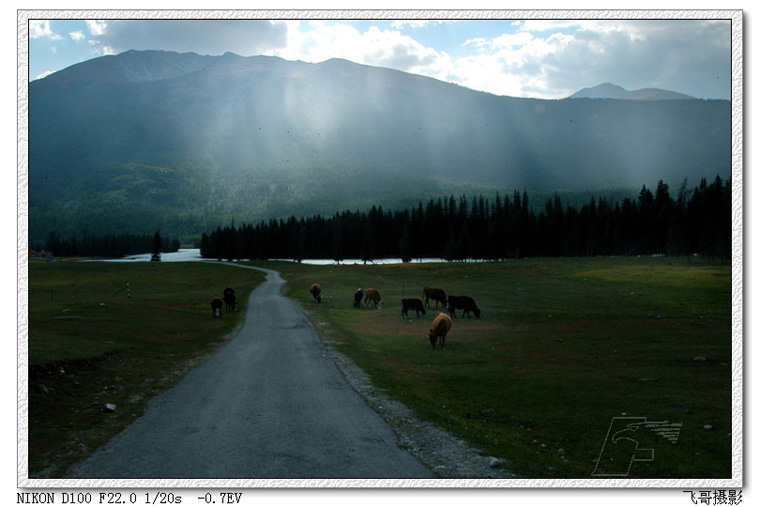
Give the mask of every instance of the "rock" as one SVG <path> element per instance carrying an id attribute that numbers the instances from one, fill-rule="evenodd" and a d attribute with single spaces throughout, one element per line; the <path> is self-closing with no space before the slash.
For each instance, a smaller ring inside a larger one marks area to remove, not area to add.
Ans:
<path id="1" fill-rule="evenodd" d="M 106 403 L 104 407 L 104 411 L 107 412 L 115 412 L 116 408 L 116 407 L 114 404 Z"/>
<path id="2" fill-rule="evenodd" d="M 706 358 L 701 356 L 696 356 L 698 357 L 694 357 L 693 361 L 698 362 L 702 362 L 706 361 Z"/>
<path id="3" fill-rule="evenodd" d="M 709 425 L 705 425 L 704 428 L 706 430 L 712 430 L 713 428 L 713 426 L 708 424 Z"/>
<path id="4" fill-rule="evenodd" d="M 489 467 L 492 468 L 500 468 L 502 464 L 502 461 L 497 458 L 491 458 L 489 463 Z"/>

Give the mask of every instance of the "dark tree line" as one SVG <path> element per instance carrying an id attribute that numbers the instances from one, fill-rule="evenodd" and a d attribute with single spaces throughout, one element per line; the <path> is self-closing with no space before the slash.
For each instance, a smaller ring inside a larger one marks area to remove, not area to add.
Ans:
<path id="1" fill-rule="evenodd" d="M 52 230 L 48 235 L 42 248 L 32 246 L 36 250 L 43 249 L 58 257 L 94 256 L 95 257 L 118 258 L 130 255 L 142 254 L 151 252 L 156 253 L 156 247 L 162 253 L 175 252 L 179 250 L 180 242 L 177 238 L 171 239 L 163 237 L 157 232 L 153 235 L 147 234 L 106 234 L 102 235 L 86 232 L 78 236 L 74 234 L 69 238 L 63 238 Z"/>
<path id="2" fill-rule="evenodd" d="M 688 255 L 693 254 L 726 259 L 731 256 L 731 195 L 730 182 L 717 177 L 710 185 L 703 179 L 698 187 L 688 190 L 685 181 L 674 195 L 666 183 L 660 181 L 654 192 L 643 186 L 637 197 L 613 202 L 603 197 L 593 197 L 579 208 L 563 203 L 558 194 L 546 201 L 541 211 L 532 210 L 526 190 L 503 196 L 498 193 L 491 200 L 480 196 L 470 199 L 465 196 L 433 199 L 402 211 L 385 211 L 378 205 L 367 212 L 347 211 L 328 217 L 319 216 L 263 221 L 258 224 L 229 225 L 201 235 L 201 255 L 207 258 L 230 259 L 295 259 L 324 258 L 338 260 L 355 257 L 366 261 L 389 257 L 400 257 L 403 261 L 424 257 L 441 257 L 447 260 L 485 259 L 494 260 L 510 258 L 571 256 Z"/>

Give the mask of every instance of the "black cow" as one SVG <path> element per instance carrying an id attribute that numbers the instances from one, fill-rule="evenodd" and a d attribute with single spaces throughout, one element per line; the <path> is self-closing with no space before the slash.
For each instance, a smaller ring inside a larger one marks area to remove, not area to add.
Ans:
<path id="1" fill-rule="evenodd" d="M 420 315 L 421 312 L 423 316 L 426 315 L 426 311 L 422 302 L 422 300 L 414 298 L 403 298 L 402 301 L 402 316 L 408 317 L 408 310 L 415 310 L 418 318 Z"/>
<path id="2" fill-rule="evenodd" d="M 230 287 L 226 287 L 223 292 L 223 297 L 225 304 L 227 313 L 237 310 L 236 303 L 236 298 L 234 289 Z"/>
<path id="3" fill-rule="evenodd" d="M 455 313 L 457 309 L 463 309 L 462 316 L 463 318 L 466 313 L 469 319 L 471 310 L 477 318 L 480 318 L 480 309 L 478 309 L 473 299 L 467 296 L 458 296 L 450 295 L 448 298 L 448 310 L 452 317 L 457 318 Z"/>
<path id="4" fill-rule="evenodd" d="M 353 306 L 356 308 L 360 308 L 364 294 L 362 289 L 360 288 L 355 292 L 354 297 L 354 301 Z"/>

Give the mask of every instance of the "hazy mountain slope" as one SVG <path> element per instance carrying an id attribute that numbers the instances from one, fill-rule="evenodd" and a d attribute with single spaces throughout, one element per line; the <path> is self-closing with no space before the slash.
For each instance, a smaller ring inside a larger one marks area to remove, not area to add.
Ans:
<path id="1" fill-rule="evenodd" d="M 518 188 L 534 191 L 583 190 L 654 185 L 660 178 L 676 186 L 684 180 L 730 176 L 730 104 L 726 101 L 535 100 L 493 96 L 416 75 L 337 60 L 312 65 L 269 57 L 244 58 L 231 54 L 215 57 L 149 51 L 93 59 L 29 84 L 29 182 L 30 238 L 41 238 L 53 229 L 64 235 L 87 229 L 105 232 L 150 232 L 159 226 L 167 234 L 196 234 L 229 220 L 245 221 L 333 212 L 378 204 L 388 207 L 407 206 L 432 196 L 469 191 Z"/>
<path id="2" fill-rule="evenodd" d="M 591 98 L 612 99 L 635 100 L 695 100 L 695 98 L 687 95 L 671 91 L 654 88 L 646 88 L 630 91 L 620 86 L 609 83 L 605 83 L 591 88 L 584 88 L 568 98 Z"/>

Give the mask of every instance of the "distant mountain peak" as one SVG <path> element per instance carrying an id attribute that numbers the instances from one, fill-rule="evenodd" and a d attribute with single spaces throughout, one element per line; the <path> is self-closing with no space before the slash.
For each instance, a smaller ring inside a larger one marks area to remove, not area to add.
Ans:
<path id="1" fill-rule="evenodd" d="M 631 100 L 681 100 L 696 99 L 694 97 L 671 91 L 654 88 L 646 88 L 630 91 L 620 86 L 608 82 L 589 88 L 584 88 L 569 97 L 570 98 L 614 99 Z"/>

